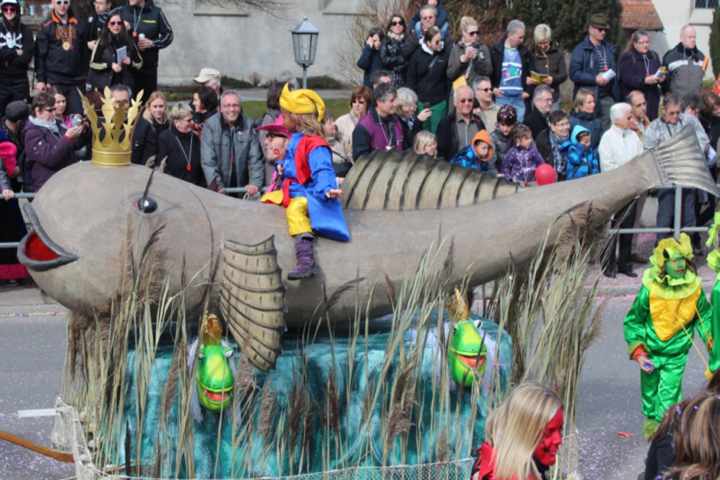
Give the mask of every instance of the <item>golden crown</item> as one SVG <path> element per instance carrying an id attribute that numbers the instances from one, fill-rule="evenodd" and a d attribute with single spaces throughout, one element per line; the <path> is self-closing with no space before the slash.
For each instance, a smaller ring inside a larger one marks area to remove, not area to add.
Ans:
<path id="1" fill-rule="evenodd" d="M 143 91 L 139 92 L 129 105 L 116 105 L 112 98 L 111 90 L 106 87 L 102 99 L 102 118 L 99 118 L 92 103 L 84 96 L 82 96 L 83 106 L 93 134 L 92 153 L 92 163 L 103 166 L 122 166 L 131 164 L 132 142 L 133 130 L 139 114 Z"/>

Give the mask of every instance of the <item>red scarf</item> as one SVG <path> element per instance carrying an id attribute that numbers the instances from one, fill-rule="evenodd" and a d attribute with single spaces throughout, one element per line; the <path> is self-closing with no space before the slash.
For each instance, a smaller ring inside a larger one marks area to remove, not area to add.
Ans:
<path id="1" fill-rule="evenodd" d="M 312 135 L 304 135 L 297 143 L 294 154 L 295 166 L 295 177 L 298 183 L 305 185 L 311 178 L 311 171 L 308 160 L 310 154 L 315 148 L 322 147 L 329 147 L 327 142 L 323 137 Z M 291 199 L 289 191 L 291 180 L 286 178 L 282 183 L 283 197 L 283 205 L 286 209 Z"/>
<path id="2" fill-rule="evenodd" d="M 484 442 L 477 451 L 477 458 L 472 470 L 471 479 L 476 480 L 502 480 L 500 479 L 496 479 L 495 474 L 495 455 L 494 448 L 489 443 Z M 532 476 L 527 480 L 536 480 Z M 518 480 L 514 476 L 511 480 Z M 479 476 L 475 477 L 476 473 Z"/>

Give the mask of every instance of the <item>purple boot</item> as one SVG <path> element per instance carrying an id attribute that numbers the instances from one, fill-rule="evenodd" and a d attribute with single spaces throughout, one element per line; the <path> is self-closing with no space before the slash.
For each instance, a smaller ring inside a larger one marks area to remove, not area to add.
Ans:
<path id="1" fill-rule="evenodd" d="M 299 236 L 295 238 L 296 264 L 294 269 L 288 273 L 288 280 L 295 280 L 308 278 L 314 275 L 314 271 L 315 265 L 313 247 L 313 237 L 309 236 Z"/>

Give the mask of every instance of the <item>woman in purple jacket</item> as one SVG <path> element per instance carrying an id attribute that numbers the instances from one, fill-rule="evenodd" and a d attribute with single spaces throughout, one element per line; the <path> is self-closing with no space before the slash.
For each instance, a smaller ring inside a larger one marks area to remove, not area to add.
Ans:
<path id="1" fill-rule="evenodd" d="M 660 84 L 667 78 L 660 68 L 662 64 L 661 60 L 657 53 L 650 49 L 650 38 L 647 32 L 639 30 L 634 32 L 627 50 L 620 57 L 618 64 L 619 84 L 621 96 L 625 99 L 631 91 L 638 90 L 644 93 L 647 104 L 647 115 L 651 121 L 657 118 L 661 94 Z"/>
<path id="2" fill-rule="evenodd" d="M 24 131 L 24 137 L 26 161 L 26 168 L 29 172 L 31 190 L 37 192 L 54 173 L 77 161 L 74 150 L 77 142 L 84 129 L 83 125 L 76 126 L 66 129 L 56 119 L 54 114 L 55 106 L 55 97 L 45 92 L 41 92 L 36 95 L 32 103 L 32 114 L 29 118 Z"/>

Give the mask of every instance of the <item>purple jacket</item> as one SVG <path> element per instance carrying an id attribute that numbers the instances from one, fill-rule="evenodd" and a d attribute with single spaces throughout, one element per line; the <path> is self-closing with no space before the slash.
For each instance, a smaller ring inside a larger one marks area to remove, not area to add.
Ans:
<path id="1" fill-rule="evenodd" d="M 373 150 L 385 150 L 388 145 L 388 133 L 381 126 L 378 119 L 374 116 L 375 110 L 373 108 L 358 122 L 367 132 L 370 138 L 370 145 Z M 392 136 L 395 144 L 393 148 L 398 151 L 404 150 L 404 134 L 401 122 L 393 115 L 390 121 L 393 132 Z"/>
<path id="2" fill-rule="evenodd" d="M 516 146 L 511 147 L 503 158 L 501 169 L 501 173 L 508 179 L 516 183 L 527 183 L 534 180 L 535 168 L 545 162 L 533 143 L 528 149 L 522 149 Z"/>
<path id="3" fill-rule="evenodd" d="M 37 192 L 52 175 L 63 168 L 77 161 L 74 151 L 74 140 L 68 138 L 61 134 L 57 134 L 48 128 L 36 125 L 28 120 L 24 133 L 24 137 L 26 161 L 26 168 L 30 173 L 32 191 Z"/>

